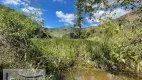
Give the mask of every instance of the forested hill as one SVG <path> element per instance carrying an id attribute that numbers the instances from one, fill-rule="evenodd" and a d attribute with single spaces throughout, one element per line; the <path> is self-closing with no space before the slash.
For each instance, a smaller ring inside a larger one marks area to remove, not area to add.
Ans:
<path id="1" fill-rule="evenodd" d="M 49 28 L 48 31 L 52 37 L 59 38 L 72 38 L 77 37 L 77 31 L 78 29 L 73 27 L 67 26 L 61 26 L 63 27 L 55 28 Z"/>

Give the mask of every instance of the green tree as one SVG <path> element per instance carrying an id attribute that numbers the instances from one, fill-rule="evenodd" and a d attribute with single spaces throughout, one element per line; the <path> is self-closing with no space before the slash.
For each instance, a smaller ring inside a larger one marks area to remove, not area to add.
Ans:
<path id="1" fill-rule="evenodd" d="M 74 26 L 79 26 L 81 29 L 81 24 L 83 23 L 83 19 L 87 17 L 89 17 L 90 21 L 93 15 L 92 12 L 94 12 L 98 10 L 104 9 L 109 10 L 113 10 L 118 7 L 123 6 L 125 6 L 129 4 L 134 7 L 129 7 L 129 9 L 132 9 L 137 6 L 134 5 L 134 3 L 141 3 L 142 1 L 140 0 L 78 0 L 75 2 L 76 10 L 77 10 L 75 14 L 77 17 L 77 19 L 75 23 L 74 22 Z M 128 9 L 128 7 L 125 8 Z"/>

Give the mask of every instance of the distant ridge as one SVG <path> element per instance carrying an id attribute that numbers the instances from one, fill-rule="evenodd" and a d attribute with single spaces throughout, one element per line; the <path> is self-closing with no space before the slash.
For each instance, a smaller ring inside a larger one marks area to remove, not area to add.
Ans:
<path id="1" fill-rule="evenodd" d="M 55 28 L 49 28 L 48 31 L 52 37 L 61 38 L 68 34 L 75 32 L 76 28 L 68 26 L 61 26 L 63 27 Z"/>

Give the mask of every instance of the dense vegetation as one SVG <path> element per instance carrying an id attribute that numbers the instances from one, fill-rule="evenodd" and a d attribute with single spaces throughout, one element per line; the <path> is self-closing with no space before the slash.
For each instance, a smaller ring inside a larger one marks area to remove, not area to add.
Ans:
<path id="1" fill-rule="evenodd" d="M 11 68 L 31 68 L 36 67 L 38 61 L 37 57 L 41 56 L 40 55 L 40 53 L 36 47 L 34 47 L 34 46 L 30 40 L 30 38 L 36 37 L 43 38 L 48 38 L 48 36 L 44 30 L 40 25 L 33 21 L 29 18 L 21 13 L 22 12 L 15 11 L 9 8 L 2 5 L 0 5 L 0 39 L 0 75 L 2 70 L 2 69 Z M 2 77 L 2 76 L 0 77 L 1 79 Z"/>
<path id="2" fill-rule="evenodd" d="M 89 39 L 90 40 L 99 40 L 97 41 L 102 42 L 107 45 L 105 46 L 107 47 L 102 50 L 107 52 L 103 55 L 101 54 L 99 55 L 103 57 L 100 57 L 98 59 L 94 58 L 95 60 L 99 60 L 99 61 L 100 63 L 101 64 L 104 62 L 105 64 L 103 64 L 105 66 L 115 70 L 124 71 L 137 72 L 141 72 L 141 68 L 142 64 L 141 65 L 142 51 L 142 31 L 141 18 L 142 14 L 141 13 L 142 9 L 140 8 L 138 8 L 138 9 L 124 16 L 120 17 L 120 18 L 113 21 L 107 21 L 103 24 L 96 28 L 92 27 L 87 28 L 87 29 L 82 30 L 83 34 L 82 36 Z M 100 61 L 104 61 L 102 62 L 100 62 Z M 132 22 L 131 24 L 129 23 Z"/>
<path id="3" fill-rule="evenodd" d="M 35 22 L 31 20 L 31 19 L 19 12 L 10 9 L 1 5 L 0 6 L 1 10 L 0 11 L 0 51 L 0 69 L 9 68 L 44 68 L 47 70 L 47 74 L 53 76 L 49 78 L 55 78 L 55 74 L 66 70 L 69 68 L 86 66 L 90 65 L 93 67 L 101 68 L 101 69 L 114 71 L 125 72 L 130 72 L 135 73 L 142 72 L 142 36 L 141 15 L 142 9 L 140 8 L 133 12 L 116 20 L 112 21 L 107 19 L 104 23 L 97 27 L 92 27 L 94 26 L 84 29 L 83 28 L 79 34 L 79 35 L 73 32 L 73 34 L 67 33 L 67 37 L 60 39 L 58 39 L 53 36 L 54 38 L 50 39 L 52 36 L 49 36 L 48 32 L 49 33 L 55 29 L 51 30 L 45 29 Z M 135 26 L 133 26 L 128 22 L 135 22 Z M 128 15 L 134 17 L 128 20 Z M 68 38 L 74 38 L 76 39 L 66 39 Z M 135 14 L 139 13 L 139 15 Z"/>

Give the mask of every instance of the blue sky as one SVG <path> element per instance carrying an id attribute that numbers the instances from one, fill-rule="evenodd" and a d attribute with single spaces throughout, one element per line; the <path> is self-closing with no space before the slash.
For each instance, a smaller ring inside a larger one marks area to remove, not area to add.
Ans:
<path id="1" fill-rule="evenodd" d="M 63 16 L 63 14 L 67 16 L 67 14 L 70 14 L 75 12 L 75 5 L 74 7 L 73 2 L 75 2 L 75 0 L 65 1 L 65 2 L 61 0 L 61 1 L 46 0 L 41 0 L 40 3 L 42 4 L 41 7 L 43 9 L 48 10 L 43 13 L 45 15 L 41 16 L 45 19 L 45 24 L 46 26 L 55 27 L 59 27 L 63 26 L 67 24 L 67 25 L 71 25 L 66 23 L 70 22 L 68 21 L 69 22 L 64 21 L 60 21 L 61 18 L 57 17 L 57 13 L 56 15 L 57 12 L 59 17 L 61 15 L 62 18 Z M 73 16 L 72 17 L 73 19 Z"/>
<path id="2" fill-rule="evenodd" d="M 41 15 L 40 16 L 44 19 L 45 23 L 45 25 L 43 26 L 48 27 L 60 27 L 66 25 L 72 26 L 71 23 L 72 25 L 72 20 L 74 20 L 74 18 L 75 18 L 73 14 L 75 11 L 75 6 L 72 4 L 77 0 L 67 0 L 69 1 L 65 0 L 67 1 L 61 0 L 29 0 L 31 3 L 31 7 L 35 8 L 39 8 L 42 10 L 40 11 Z M 1 4 L 3 4 L 10 7 L 14 9 L 17 9 L 17 7 L 22 6 L 23 8 L 23 4 L 20 2 L 25 2 L 22 0 L 1 0 L 0 3 Z M 69 20 L 67 19 L 66 18 L 66 17 L 70 18 Z M 24 9 L 25 11 L 25 8 Z"/>
<path id="3" fill-rule="evenodd" d="M 0 3 L 1 4 L 11 7 L 11 8 L 19 10 L 25 13 L 26 14 L 35 13 L 33 12 L 37 12 L 39 13 L 35 15 L 41 17 L 41 19 L 40 19 L 37 17 L 33 18 L 40 21 L 43 19 L 45 22 L 44 21 L 44 26 L 48 28 L 55 28 L 60 27 L 65 25 L 68 26 L 72 26 L 74 21 L 75 21 L 76 18 L 73 13 L 75 12 L 75 6 L 72 4 L 77 0 L 1 0 Z M 100 16 L 104 13 L 106 13 L 106 16 L 104 17 L 100 17 L 103 19 L 107 18 L 105 17 L 110 17 L 114 19 L 119 17 L 130 12 L 130 10 L 126 10 L 122 7 L 120 7 L 116 8 L 113 12 L 112 10 L 110 14 L 110 11 L 98 10 L 98 11 L 93 13 L 93 17 L 94 16 L 96 17 L 92 20 L 94 21 L 88 19 L 88 17 L 85 18 L 85 22 L 86 21 L 83 25 L 83 27 L 86 27 L 92 25 L 96 26 L 100 20 L 99 21 Z M 31 4 L 30 6 L 25 4 L 25 1 Z M 17 8 L 19 7 L 23 7 L 21 9 Z M 112 14 L 116 13 L 116 15 L 114 15 Z"/>

